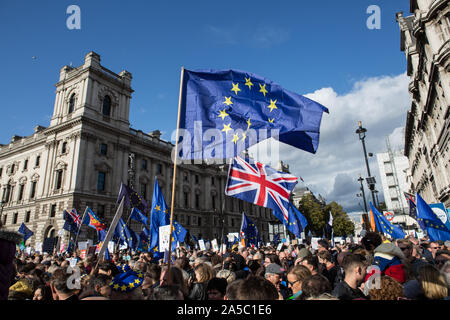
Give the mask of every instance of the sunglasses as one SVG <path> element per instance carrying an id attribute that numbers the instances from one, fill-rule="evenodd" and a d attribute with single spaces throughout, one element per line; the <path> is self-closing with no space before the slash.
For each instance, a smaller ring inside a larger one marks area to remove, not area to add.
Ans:
<path id="1" fill-rule="evenodd" d="M 430 249 L 439 249 L 439 247 L 430 247 Z"/>
<path id="2" fill-rule="evenodd" d="M 299 281 L 301 280 L 297 280 L 293 282 L 287 281 L 290 286 L 292 286 Z"/>

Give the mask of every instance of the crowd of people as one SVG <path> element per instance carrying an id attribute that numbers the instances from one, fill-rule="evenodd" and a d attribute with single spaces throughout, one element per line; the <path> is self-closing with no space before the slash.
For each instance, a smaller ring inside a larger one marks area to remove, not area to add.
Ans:
<path id="1" fill-rule="evenodd" d="M 278 251 L 275 246 L 257 248 L 237 247 L 219 253 L 208 250 L 190 250 L 180 246 L 173 256 L 173 263 L 169 266 L 161 259 L 155 260 L 151 252 L 133 253 L 126 251 L 111 254 L 110 260 L 97 261 L 97 257 L 94 253 L 82 259 L 77 253 L 55 254 L 28 254 L 18 251 L 11 260 L 7 262 L 7 251 L 0 240 L 0 299 L 19 300 L 230 300 L 449 300 L 450 276 L 450 242 L 434 242 L 419 240 L 413 237 L 390 241 L 377 233 L 369 232 L 357 243 L 339 243 L 332 247 L 326 239 L 319 240 L 316 250 L 308 243 L 284 246 Z"/>

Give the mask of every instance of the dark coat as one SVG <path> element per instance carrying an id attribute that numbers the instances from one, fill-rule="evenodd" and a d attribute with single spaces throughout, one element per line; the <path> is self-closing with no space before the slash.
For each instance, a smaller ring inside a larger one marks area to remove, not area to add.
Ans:
<path id="1" fill-rule="evenodd" d="M 0 229 L 0 300 L 8 300 L 9 289 L 13 275 L 14 270 L 13 263 L 15 256 L 16 248 L 16 244 L 19 244 L 23 237 L 21 234 Z"/>
<path id="2" fill-rule="evenodd" d="M 206 291 L 208 282 L 199 283 L 195 282 L 197 283 L 194 283 L 192 288 L 188 297 L 189 300 L 207 300 L 207 293 Z"/>

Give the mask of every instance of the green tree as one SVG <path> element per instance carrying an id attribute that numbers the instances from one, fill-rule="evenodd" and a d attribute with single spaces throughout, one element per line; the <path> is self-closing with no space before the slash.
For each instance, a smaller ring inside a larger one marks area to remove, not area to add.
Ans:
<path id="1" fill-rule="evenodd" d="M 325 219 L 324 212 L 322 209 L 320 204 L 315 198 L 312 194 L 306 194 L 301 200 L 299 204 L 299 209 L 304 215 L 308 222 L 307 230 L 310 230 L 314 234 L 322 234 L 322 231 L 326 224 Z"/>
<path id="2" fill-rule="evenodd" d="M 355 229 L 354 224 L 349 218 L 347 213 L 343 210 L 342 206 L 334 201 L 324 206 L 325 215 L 327 218 L 327 224 L 329 220 L 330 211 L 333 217 L 333 230 L 334 236 L 338 236 L 349 235 L 353 234 Z"/>

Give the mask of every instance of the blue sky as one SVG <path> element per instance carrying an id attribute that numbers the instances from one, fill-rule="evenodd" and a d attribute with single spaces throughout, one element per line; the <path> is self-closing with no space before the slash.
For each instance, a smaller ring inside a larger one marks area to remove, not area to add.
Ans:
<path id="1" fill-rule="evenodd" d="M 48 126 L 53 111 L 55 84 L 58 80 L 60 67 L 71 63 L 75 66 L 82 65 L 85 53 L 93 50 L 101 55 L 102 65 L 117 73 L 125 69 L 133 74 L 132 86 L 135 91 L 131 103 L 130 122 L 132 127 L 147 132 L 159 129 L 164 133 L 163 138 L 168 139 L 176 124 L 180 71 L 181 66 L 190 69 L 241 69 L 261 75 L 278 83 L 287 89 L 302 94 L 312 93 L 322 88 L 332 88 L 337 95 L 344 95 L 355 90 L 362 81 L 378 77 L 394 77 L 406 72 L 405 54 L 400 51 L 400 33 L 394 14 L 400 10 L 409 15 L 409 0 L 384 0 L 308 1 L 304 0 L 256 1 L 173 0 L 131 1 L 19 1 L 5 0 L 0 3 L 0 38 L 2 49 L 0 53 L 3 75 L 0 79 L 1 106 L 0 131 L 0 143 L 8 144 L 13 134 L 25 136 L 32 134 L 36 125 Z M 74 3 L 81 8 L 81 30 L 68 30 L 66 8 Z M 370 30 L 365 26 L 369 15 L 365 11 L 371 4 L 381 7 L 381 30 Z M 384 130 L 389 135 L 397 126 L 405 124 L 400 121 Z"/>

